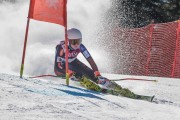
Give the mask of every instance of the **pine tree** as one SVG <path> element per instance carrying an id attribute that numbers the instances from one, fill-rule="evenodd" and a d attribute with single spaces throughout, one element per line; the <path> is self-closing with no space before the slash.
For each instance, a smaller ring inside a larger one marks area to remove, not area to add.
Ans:
<path id="1" fill-rule="evenodd" d="M 117 0 L 113 1 L 113 6 L 111 10 L 113 12 L 109 12 L 109 14 L 114 14 L 111 16 L 114 16 L 113 19 L 117 19 L 121 18 L 119 22 L 121 22 L 118 24 L 122 27 L 140 27 L 145 26 L 150 23 L 153 19 L 155 22 L 156 23 L 160 23 L 174 21 L 179 19 L 180 15 L 180 0 Z"/>

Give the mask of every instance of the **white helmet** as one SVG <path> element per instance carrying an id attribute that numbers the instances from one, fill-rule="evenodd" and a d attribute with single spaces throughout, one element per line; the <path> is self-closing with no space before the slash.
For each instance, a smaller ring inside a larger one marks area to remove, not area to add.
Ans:
<path id="1" fill-rule="evenodd" d="M 82 39 L 82 35 L 80 31 L 78 29 L 74 28 L 71 28 L 67 30 L 68 39 L 71 39 L 69 40 L 74 39 Z"/>

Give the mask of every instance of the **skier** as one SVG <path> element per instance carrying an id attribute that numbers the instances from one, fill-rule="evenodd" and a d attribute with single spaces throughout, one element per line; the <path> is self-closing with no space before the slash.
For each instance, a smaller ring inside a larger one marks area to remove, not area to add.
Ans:
<path id="1" fill-rule="evenodd" d="M 81 32 L 78 29 L 74 28 L 70 28 L 72 29 L 68 29 L 67 33 L 69 42 L 68 47 L 69 52 L 68 57 L 69 69 L 68 74 L 70 78 L 70 79 L 75 80 L 81 79 L 84 76 L 103 87 L 103 88 L 107 88 L 107 87 L 110 82 L 107 78 L 101 76 L 97 66 L 89 52 L 86 48 L 82 43 L 82 36 Z M 56 75 L 64 75 L 65 73 L 65 43 L 66 42 L 62 41 L 56 47 L 55 63 L 54 67 L 54 71 Z M 86 59 L 89 63 L 91 67 L 91 68 L 88 67 L 83 63 L 77 59 L 77 55 L 81 52 Z"/>
<path id="2" fill-rule="evenodd" d="M 124 88 L 112 81 L 111 81 L 104 77 L 102 77 L 99 71 L 97 66 L 89 52 L 86 48 L 82 43 L 82 36 L 81 32 L 78 29 L 74 28 L 70 28 L 72 29 L 68 29 L 67 33 L 69 42 L 68 47 L 69 52 L 68 57 L 68 61 L 69 69 L 68 74 L 71 80 L 79 81 L 81 84 L 83 86 L 88 89 L 104 93 L 108 93 L 114 95 L 118 95 L 127 97 L 135 99 L 138 99 L 150 101 L 155 97 L 153 96 L 147 96 L 139 95 L 135 94 L 128 89 Z M 57 76 L 64 76 L 66 72 L 65 69 L 65 43 L 66 42 L 62 41 L 56 47 L 55 63 L 54 67 L 54 71 Z M 86 59 L 89 63 L 91 67 L 91 68 L 88 67 L 83 63 L 77 59 L 77 55 L 81 52 Z"/>

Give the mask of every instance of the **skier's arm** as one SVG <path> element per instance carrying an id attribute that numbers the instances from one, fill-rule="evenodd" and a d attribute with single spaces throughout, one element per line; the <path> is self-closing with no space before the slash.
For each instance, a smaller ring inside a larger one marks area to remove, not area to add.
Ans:
<path id="1" fill-rule="evenodd" d="M 99 76 L 100 74 L 98 68 L 95 62 L 89 52 L 83 44 L 81 44 L 80 47 L 81 52 L 86 59 L 89 63 L 91 66 L 91 67 L 93 70 L 95 74 L 96 77 L 96 75 Z"/>
<path id="2" fill-rule="evenodd" d="M 64 64 L 65 64 L 62 58 L 62 57 L 64 53 L 63 49 L 61 45 L 57 45 L 56 50 L 56 66 L 58 67 L 59 71 L 60 72 L 65 73 L 65 68 Z"/>
<path id="3" fill-rule="evenodd" d="M 65 68 L 63 66 L 64 63 L 62 59 L 63 51 L 63 49 L 61 49 L 57 58 L 58 67 L 61 69 Z"/>

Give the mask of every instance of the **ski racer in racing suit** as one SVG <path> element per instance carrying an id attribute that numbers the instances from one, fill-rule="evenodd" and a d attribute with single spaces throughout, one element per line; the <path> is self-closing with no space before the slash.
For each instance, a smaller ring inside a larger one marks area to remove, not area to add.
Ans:
<path id="1" fill-rule="evenodd" d="M 84 87 L 88 89 L 105 93 L 108 93 L 119 96 L 118 95 L 135 99 L 139 99 L 143 100 L 152 101 L 154 97 L 155 96 L 147 96 L 139 95 L 135 94 L 128 89 L 127 88 L 123 88 L 119 85 L 118 84 L 114 84 L 114 82 L 109 82 L 111 81 L 106 78 L 101 76 L 97 66 L 89 52 L 86 48 L 82 43 L 82 37 L 81 33 L 78 29 L 72 28 L 67 31 L 69 42 L 68 48 L 69 52 L 68 57 L 69 69 L 68 74 L 70 78 L 73 78 L 70 80 L 75 80 L 80 82 Z M 65 43 L 66 42 L 62 41 L 56 47 L 56 53 L 55 60 L 54 71 L 57 76 L 64 75 L 65 75 L 66 72 L 65 69 Z M 79 53 L 82 53 L 83 55 L 89 63 L 91 67 L 91 68 L 88 67 L 83 63 L 77 59 L 77 57 Z M 113 90 L 109 89 L 109 86 L 113 85 L 115 90 Z"/>
<path id="2" fill-rule="evenodd" d="M 68 29 L 67 33 L 69 42 L 68 47 L 69 52 L 68 57 L 69 69 L 68 73 L 71 78 L 73 76 L 77 77 L 73 79 L 80 78 L 84 75 L 94 82 L 103 85 L 105 89 L 107 84 L 108 86 L 109 81 L 106 78 L 102 77 L 99 71 L 97 66 L 89 52 L 86 48 L 82 43 L 82 36 L 81 32 L 78 29 L 74 28 L 70 28 L 72 29 Z M 56 51 L 55 62 L 54 71 L 56 75 L 60 75 L 65 74 L 65 53 L 65 43 L 66 42 L 62 41 L 56 47 Z M 77 57 L 79 53 L 82 53 L 85 58 L 89 63 L 91 67 L 92 68 L 90 68 L 83 63 L 77 59 Z"/>

